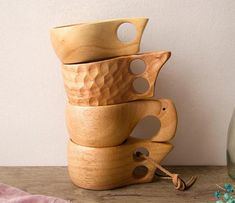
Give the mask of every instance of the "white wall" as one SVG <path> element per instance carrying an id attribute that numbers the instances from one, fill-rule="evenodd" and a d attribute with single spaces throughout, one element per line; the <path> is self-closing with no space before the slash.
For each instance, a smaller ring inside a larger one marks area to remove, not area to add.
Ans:
<path id="1" fill-rule="evenodd" d="M 65 96 L 60 69 L 60 63 L 53 50 L 50 43 L 48 29 L 54 26 L 80 22 L 90 20 L 126 17 L 145 16 L 151 18 L 142 39 L 142 51 L 157 50 L 172 50 L 172 56 L 160 74 L 157 82 L 156 97 L 164 97 L 173 99 L 177 107 L 179 116 L 179 127 L 174 141 L 175 149 L 167 159 L 165 163 L 170 164 L 200 164 L 204 165 L 213 164 L 225 164 L 226 137 L 227 127 L 235 102 L 235 1 L 229 0 L 225 1 L 217 0 L 206 1 L 200 0 L 189 1 L 185 0 L 131 0 L 127 1 L 113 0 L 72 0 L 68 1 L 62 0 L 19 0 L 0 0 L 0 137 L 0 165 L 66 165 L 66 147 L 67 133 L 64 121 L 64 114 Z"/>

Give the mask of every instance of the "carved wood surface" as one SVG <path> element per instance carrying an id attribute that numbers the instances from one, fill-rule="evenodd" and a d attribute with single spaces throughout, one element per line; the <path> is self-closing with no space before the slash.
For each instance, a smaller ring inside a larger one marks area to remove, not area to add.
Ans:
<path id="1" fill-rule="evenodd" d="M 153 180 L 156 167 L 149 162 L 143 159 L 141 160 L 136 159 L 134 156 L 135 151 L 139 148 L 143 148 L 147 149 L 152 158 L 154 158 L 158 163 L 170 152 L 173 147 L 170 143 L 160 143 L 152 142 L 149 140 L 140 140 L 133 138 L 129 138 L 126 142 L 119 146 L 113 147 L 97 148 L 81 146 L 69 141 L 68 148 L 68 170 L 72 181 L 78 186 L 89 189 L 96 190 L 100 190 L 111 189 L 123 186 L 137 183 L 141 183 L 150 182 Z M 134 174 L 135 167 L 142 166 L 147 167 L 147 173 L 140 176 L 140 177 Z"/>
<path id="2" fill-rule="evenodd" d="M 78 63 L 82 62 L 93 61 L 119 56 L 135 54 L 139 51 L 140 41 L 145 27 L 148 21 L 148 18 L 128 18 L 124 19 L 117 19 L 101 21 L 97 21 L 88 23 L 83 23 L 58 27 L 53 28 L 50 32 L 52 44 L 57 55 L 64 64 Z M 119 26 L 124 23 L 131 23 L 135 25 L 136 29 L 136 35 L 135 39 L 128 43 L 120 41 L 117 36 L 117 30 Z"/>
<path id="3" fill-rule="evenodd" d="M 97 62 L 80 64 L 67 65 L 63 65 L 62 68 L 65 89 L 70 103 L 77 105 L 94 106 L 107 105 L 121 103 L 134 100 L 152 97 L 154 93 L 154 88 L 157 77 L 163 65 L 170 58 L 170 52 L 164 51 L 159 52 L 153 52 L 134 55 L 119 57 L 107 60 Z M 130 63 L 137 59 L 143 60 L 146 66 L 144 72 L 140 74 L 133 74 L 130 69 Z M 144 93 L 139 93 L 134 89 L 133 82 L 138 78 L 143 78 L 147 80 L 149 87 Z"/>
<path id="4" fill-rule="evenodd" d="M 68 103 L 66 107 L 66 121 L 70 137 L 76 143 L 85 146 L 101 147 L 116 146 L 121 144 L 128 138 L 132 131 L 139 121 L 148 116 L 154 116 L 160 120 L 160 129 L 151 139 L 159 142 L 168 141 L 174 137 L 177 125 L 177 115 L 175 107 L 171 100 L 165 99 L 151 100 L 139 100 L 120 104 L 94 107 L 92 106 L 76 106 Z"/>

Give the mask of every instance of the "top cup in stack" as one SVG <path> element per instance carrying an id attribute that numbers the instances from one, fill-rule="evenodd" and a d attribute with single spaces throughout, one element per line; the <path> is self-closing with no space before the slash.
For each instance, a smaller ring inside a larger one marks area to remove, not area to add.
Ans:
<path id="1" fill-rule="evenodd" d="M 133 123 L 137 123 L 141 117 L 134 113 L 131 120 L 121 119 L 122 109 L 126 109 L 126 106 L 132 105 L 133 108 L 128 107 L 128 109 L 133 109 L 137 106 L 135 100 L 145 99 L 153 96 L 154 92 L 154 87 L 157 76 L 161 68 L 170 56 L 170 52 L 166 51 L 143 53 L 138 54 L 142 35 L 148 20 L 147 18 L 129 18 L 125 19 L 118 19 L 92 22 L 56 27 L 51 30 L 51 40 L 56 53 L 62 63 L 62 70 L 65 88 L 69 100 L 66 113 L 67 119 L 67 123 L 72 140 L 81 145 L 96 147 L 109 147 L 119 145 L 128 137 L 130 132 L 135 126 Z M 81 139 L 78 134 L 82 134 L 82 130 L 86 132 L 85 128 L 92 128 L 96 129 L 96 124 L 101 125 L 103 119 L 107 118 L 107 114 L 110 119 L 114 118 L 112 129 L 115 129 L 115 125 L 119 126 L 125 126 L 132 129 L 124 129 L 120 130 L 120 134 L 124 131 L 126 133 L 118 137 L 117 132 L 114 137 L 108 126 L 103 126 L 96 131 L 96 135 L 87 135 L 87 138 Z M 124 23 L 130 23 L 134 25 L 136 29 L 136 36 L 130 43 L 120 41 L 117 35 L 117 29 Z M 147 115 L 161 116 L 161 118 L 169 114 L 168 109 L 176 115 L 172 102 L 168 100 L 155 100 L 158 106 L 159 111 L 155 113 L 151 112 Z M 142 60 L 145 64 L 145 71 L 139 74 L 134 74 L 130 69 L 130 64 L 137 59 Z M 139 93 L 134 89 L 133 82 L 139 78 L 143 78 L 147 80 L 148 84 L 148 89 L 144 92 Z M 167 139 L 161 138 L 160 141 L 167 141 L 172 138 L 175 131 L 176 121 L 174 121 L 173 127 L 166 136 Z M 116 110 L 118 105 L 124 106 L 117 112 Z M 81 123 L 83 123 L 84 128 L 81 128 Z M 100 116 L 94 116 L 94 112 Z M 164 112 L 161 110 L 164 105 Z M 104 142 L 104 140 L 109 140 L 109 142 Z M 132 113 L 139 110 L 135 109 Z M 110 133 L 104 133 L 105 130 Z M 90 138 L 94 136 L 95 140 Z M 165 124 L 161 123 L 168 129 Z M 101 112 L 105 112 L 104 116 Z M 132 123 L 128 126 L 128 122 Z M 144 103 L 149 101 L 143 101 Z M 93 118 L 99 119 L 99 121 Z"/>
<path id="2" fill-rule="evenodd" d="M 113 57 L 135 54 L 139 51 L 140 41 L 145 27 L 148 21 L 148 18 L 132 18 L 128 19 L 119 19 L 100 21 L 85 23 L 56 27 L 51 30 L 51 38 L 53 46 L 57 55 L 60 59 L 63 64 L 69 64 L 89 62 L 94 61 L 101 60 Z M 124 23 L 129 23 L 133 24 L 136 28 L 137 33 L 135 38 L 132 42 L 128 43 L 124 43 L 119 40 L 117 36 L 117 31 L 120 25 Z"/>

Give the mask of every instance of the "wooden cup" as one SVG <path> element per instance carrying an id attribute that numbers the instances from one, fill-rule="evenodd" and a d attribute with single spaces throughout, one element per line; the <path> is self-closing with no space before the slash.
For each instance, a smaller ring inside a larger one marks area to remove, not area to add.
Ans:
<path id="1" fill-rule="evenodd" d="M 153 52 L 127 56 L 124 56 L 102 61 L 90 63 L 67 65 L 63 65 L 62 68 L 65 89 L 70 103 L 75 105 L 98 106 L 122 103 L 139 99 L 149 98 L 153 96 L 156 79 L 163 65 L 170 58 L 170 52 L 164 51 L 159 52 Z M 143 72 L 139 74 L 134 74 L 130 69 L 130 64 L 137 60 L 141 60 L 145 63 L 145 68 Z M 145 79 L 148 84 L 148 89 L 145 91 L 140 93 L 135 90 L 133 83 L 140 78 Z"/>
<path id="2" fill-rule="evenodd" d="M 123 19 L 116 19 L 101 21 L 77 24 L 58 27 L 53 28 L 50 32 L 52 44 L 57 55 L 64 64 L 78 63 L 82 62 L 93 61 L 119 56 L 135 54 L 139 51 L 140 42 L 143 32 L 148 20 L 147 18 L 127 18 Z M 124 23 L 130 23 L 136 26 L 136 34 L 135 39 L 130 42 L 123 42 L 118 39 L 117 35 L 117 31 L 119 26 Z"/>
<path id="3" fill-rule="evenodd" d="M 172 101 L 165 99 L 161 99 L 157 100 L 141 100 L 114 105 L 93 107 L 89 106 L 77 106 L 68 103 L 66 107 L 66 122 L 70 137 L 74 142 L 80 145 L 94 147 L 108 147 L 120 145 L 122 143 L 127 139 L 134 128 L 140 120 L 147 116 L 154 116 L 160 120 L 160 130 L 152 137 L 152 141 L 163 142 L 168 141 L 174 137 L 177 125 L 177 115 L 176 110 Z"/>
<path id="4" fill-rule="evenodd" d="M 140 140 L 133 138 L 129 138 L 126 142 L 121 145 L 115 147 L 97 148 L 81 146 L 76 144 L 70 140 L 68 146 L 68 169 L 71 180 L 76 185 L 83 188 L 95 190 L 105 190 L 132 184 L 151 182 L 154 178 L 156 167 L 149 162 L 136 156 L 136 152 L 140 151 L 148 154 L 159 163 L 172 149 L 174 147 L 168 143 L 160 143 L 152 142 L 149 140 Z"/>

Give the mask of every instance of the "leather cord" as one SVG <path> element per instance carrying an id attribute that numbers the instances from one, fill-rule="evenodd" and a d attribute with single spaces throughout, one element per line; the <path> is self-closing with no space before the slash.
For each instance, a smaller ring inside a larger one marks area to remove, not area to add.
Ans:
<path id="1" fill-rule="evenodd" d="M 197 176 L 193 176 L 186 182 L 181 179 L 178 174 L 172 173 L 163 167 L 153 159 L 151 157 L 147 156 L 140 152 L 137 152 L 136 155 L 143 158 L 147 160 L 154 165 L 154 166 L 167 175 L 159 178 L 166 179 L 171 179 L 175 187 L 175 189 L 182 191 L 184 191 L 188 189 L 196 182 L 197 178 Z"/>

